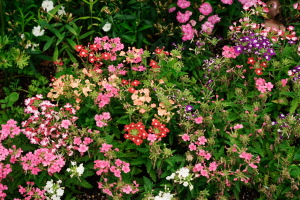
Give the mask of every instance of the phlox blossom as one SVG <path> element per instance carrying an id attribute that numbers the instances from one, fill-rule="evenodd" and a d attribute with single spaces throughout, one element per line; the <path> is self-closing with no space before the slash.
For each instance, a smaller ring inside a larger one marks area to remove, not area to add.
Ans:
<path id="1" fill-rule="evenodd" d="M 240 54 L 236 52 L 234 48 L 234 47 L 225 46 L 221 49 L 223 49 L 222 55 L 227 58 L 235 58 Z"/>
<path id="2" fill-rule="evenodd" d="M 286 79 L 281 79 L 282 86 L 285 87 L 288 81 L 287 77 Z"/>
<path id="3" fill-rule="evenodd" d="M 206 2 L 202 4 L 199 8 L 199 12 L 203 14 L 204 15 L 208 15 L 212 12 L 212 8 L 210 4 Z"/>
<path id="4" fill-rule="evenodd" d="M 217 16 L 219 15 L 213 15 L 209 17 L 208 18 L 207 20 L 213 24 L 215 24 L 219 22 L 220 22 L 221 18 L 219 17 Z"/>
<path id="5" fill-rule="evenodd" d="M 243 151 L 241 155 L 239 155 L 240 158 L 244 158 L 244 159 L 249 161 L 252 157 L 253 155 L 249 153 L 244 152 Z"/>
<path id="6" fill-rule="evenodd" d="M 213 163 L 210 163 L 209 167 L 209 171 L 215 171 L 217 169 L 218 165 L 217 166 L 216 162 L 211 162 Z"/>
<path id="7" fill-rule="evenodd" d="M 201 145 L 205 145 L 206 141 L 207 143 L 207 138 L 206 140 L 205 136 L 202 136 L 198 138 L 199 144 Z"/>
<path id="8" fill-rule="evenodd" d="M 61 124 L 61 128 L 62 127 L 66 129 L 68 129 L 68 128 L 71 124 L 70 120 L 62 120 Z"/>
<path id="9" fill-rule="evenodd" d="M 154 134 L 148 134 L 147 140 L 151 142 L 154 142 L 156 139 L 156 135 Z"/>
<path id="10" fill-rule="evenodd" d="M 178 0 L 177 4 L 180 8 L 184 9 L 190 6 L 190 1 L 184 0 Z"/>
<path id="11" fill-rule="evenodd" d="M 200 116 L 200 117 L 195 118 L 195 123 L 199 124 L 202 123 L 203 123 L 203 117 Z"/>
<path id="12" fill-rule="evenodd" d="M 190 138 L 188 134 L 184 134 L 182 137 L 183 141 L 190 141 Z"/>
<path id="13" fill-rule="evenodd" d="M 182 25 L 181 27 L 183 34 L 182 40 L 185 41 L 193 39 L 195 31 L 190 24 L 185 24 L 187 25 Z"/>
<path id="14" fill-rule="evenodd" d="M 176 7 L 172 7 L 168 9 L 169 14 L 170 13 L 175 11 L 176 9 Z"/>
<path id="15" fill-rule="evenodd" d="M 206 34 L 211 34 L 214 27 L 214 26 L 211 22 L 207 21 L 203 24 L 202 24 L 201 28 L 203 32 L 208 33 Z"/>
<path id="16" fill-rule="evenodd" d="M 238 124 L 234 126 L 235 131 L 237 129 L 239 129 L 243 128 L 243 125 L 242 124 Z"/>
<path id="17" fill-rule="evenodd" d="M 189 146 L 190 151 L 195 151 L 197 148 L 197 146 L 193 143 L 192 142 Z"/>
<path id="18" fill-rule="evenodd" d="M 222 3 L 231 5 L 233 2 L 233 0 L 221 0 L 222 2 Z"/>
<path id="19" fill-rule="evenodd" d="M 182 23 L 186 23 L 189 19 L 192 14 L 192 12 L 187 10 L 185 13 L 181 13 L 179 10 L 177 13 L 176 20 L 177 18 L 178 22 Z"/>

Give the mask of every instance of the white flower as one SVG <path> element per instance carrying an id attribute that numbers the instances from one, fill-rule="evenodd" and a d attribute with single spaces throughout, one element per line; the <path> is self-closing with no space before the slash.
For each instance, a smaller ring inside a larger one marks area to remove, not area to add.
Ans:
<path id="1" fill-rule="evenodd" d="M 37 27 L 33 27 L 32 33 L 34 33 L 32 34 L 36 36 L 36 37 L 44 35 L 44 31 L 46 30 L 41 30 L 41 26 L 39 24 Z"/>
<path id="2" fill-rule="evenodd" d="M 79 168 L 78 166 L 76 170 L 80 177 L 83 173 L 84 171 L 84 169 L 82 162 L 79 166 Z"/>
<path id="3" fill-rule="evenodd" d="M 65 9 L 64 5 L 63 7 L 62 5 L 60 10 L 58 10 L 58 14 L 59 16 L 64 15 L 66 15 Z"/>
<path id="4" fill-rule="evenodd" d="M 184 167 L 182 168 L 178 171 L 177 172 L 179 175 L 180 176 L 184 178 L 188 176 L 189 174 L 189 169 Z"/>
<path id="5" fill-rule="evenodd" d="M 74 166 L 76 165 L 76 161 L 71 161 L 71 165 Z"/>
<path id="6" fill-rule="evenodd" d="M 106 22 L 102 29 L 106 32 L 108 32 L 111 28 L 111 26 L 112 24 L 108 22 Z"/>
<path id="7" fill-rule="evenodd" d="M 188 182 L 184 182 L 183 185 L 183 186 L 187 187 L 188 186 Z"/>
<path id="8" fill-rule="evenodd" d="M 175 173 L 170 174 L 172 175 L 166 177 L 167 180 L 174 179 L 175 175 Z"/>
<path id="9" fill-rule="evenodd" d="M 58 188 L 56 191 L 57 196 L 63 196 L 64 192 L 65 191 L 61 188 Z"/>
<path id="10" fill-rule="evenodd" d="M 44 0 L 42 4 L 43 9 L 47 12 L 48 12 L 54 8 L 53 3 L 51 0 Z"/>

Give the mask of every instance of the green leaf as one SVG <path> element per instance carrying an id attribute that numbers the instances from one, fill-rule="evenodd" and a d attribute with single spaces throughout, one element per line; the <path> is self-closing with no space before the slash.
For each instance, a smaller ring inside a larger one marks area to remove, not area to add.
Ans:
<path id="1" fill-rule="evenodd" d="M 124 116 L 123 116 L 117 119 L 119 120 L 115 121 L 120 124 L 129 124 L 130 123 L 129 118 L 130 117 L 126 115 Z"/>
<path id="2" fill-rule="evenodd" d="M 296 161 L 300 161 L 300 149 L 295 153 L 294 160 Z"/>
<path id="3" fill-rule="evenodd" d="M 153 182 L 149 179 L 147 177 L 143 176 L 144 184 L 145 192 L 151 192 L 153 187 Z"/>
<path id="4" fill-rule="evenodd" d="M 84 179 L 80 179 L 82 180 L 77 184 L 83 187 L 88 189 L 93 188 L 93 185 L 92 185 Z"/>
<path id="5" fill-rule="evenodd" d="M 63 39 L 63 38 L 59 31 L 53 28 L 50 28 L 49 30 L 54 33 L 57 37 L 57 38 L 62 39 Z"/>
<path id="6" fill-rule="evenodd" d="M 132 15 L 125 15 L 117 14 L 112 18 L 117 18 L 125 20 L 135 20 L 136 18 L 136 16 Z"/>
<path id="7" fill-rule="evenodd" d="M 83 39 L 94 33 L 96 31 L 90 31 L 88 32 L 87 32 L 80 36 L 79 39 Z"/>
<path id="8" fill-rule="evenodd" d="M 76 59 L 70 51 L 69 49 L 66 49 L 66 51 L 72 62 L 76 63 L 78 61 Z"/>
<path id="9" fill-rule="evenodd" d="M 54 37 L 50 38 L 44 46 L 43 51 L 46 51 L 51 45 L 53 43 Z"/>
<path id="10" fill-rule="evenodd" d="M 12 92 L 7 98 L 6 96 L 7 100 L 7 107 L 12 107 L 12 106 L 19 98 L 19 94 L 15 92 Z"/>
<path id="11" fill-rule="evenodd" d="M 78 34 L 71 26 L 67 25 L 64 26 L 69 30 L 69 31 L 75 35 L 79 35 Z"/>
<path id="12" fill-rule="evenodd" d="M 53 57 L 53 61 L 57 61 L 58 59 L 58 46 L 55 46 L 55 49 Z"/>
<path id="13" fill-rule="evenodd" d="M 291 114 L 295 112 L 299 104 L 300 103 L 298 99 L 293 99 L 291 103 L 291 107 L 290 108 L 289 113 L 291 113 Z"/>
<path id="14" fill-rule="evenodd" d="M 73 49 L 75 49 L 76 43 L 72 40 L 68 38 L 67 37 L 67 41 Z"/>
<path id="15" fill-rule="evenodd" d="M 138 29 L 138 31 L 143 31 L 143 30 L 153 27 L 150 25 L 146 25 Z"/>
<path id="16" fill-rule="evenodd" d="M 132 33 L 134 30 L 134 29 L 126 23 L 121 23 L 121 27 L 122 26 L 126 29 L 131 31 Z"/>

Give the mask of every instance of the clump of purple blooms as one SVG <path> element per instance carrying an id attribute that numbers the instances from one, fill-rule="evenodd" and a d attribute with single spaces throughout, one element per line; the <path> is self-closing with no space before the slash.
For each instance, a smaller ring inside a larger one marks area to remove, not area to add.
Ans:
<path id="1" fill-rule="evenodd" d="M 251 33 L 247 36 L 244 36 L 240 38 L 235 40 L 236 45 L 234 48 L 236 52 L 236 53 L 253 54 L 261 56 L 263 56 L 268 62 L 271 58 L 271 56 L 276 55 L 276 54 L 273 48 L 272 49 L 272 44 L 268 38 L 260 35 L 256 35 L 255 33 Z"/>
<path id="2" fill-rule="evenodd" d="M 294 66 L 294 69 L 288 71 L 288 74 L 293 77 L 294 78 L 292 78 L 294 82 L 300 82 L 300 66 L 296 66 L 295 68 Z"/>

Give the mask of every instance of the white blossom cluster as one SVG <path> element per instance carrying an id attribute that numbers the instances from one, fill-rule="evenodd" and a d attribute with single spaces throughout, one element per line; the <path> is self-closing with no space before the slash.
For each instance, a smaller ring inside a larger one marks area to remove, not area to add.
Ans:
<path id="1" fill-rule="evenodd" d="M 79 177 L 83 174 L 84 170 L 83 163 L 81 163 L 78 167 L 76 161 L 73 162 L 72 160 L 71 163 L 72 167 L 71 168 L 67 168 L 67 172 L 70 172 L 71 173 L 70 177 L 72 178 L 74 176 Z"/>
<path id="2" fill-rule="evenodd" d="M 46 192 L 47 200 L 61 200 L 62 195 L 63 197 L 64 192 L 64 188 L 59 186 L 63 182 L 60 180 L 58 180 L 55 184 L 52 179 L 51 181 L 47 181 L 46 186 L 45 185 L 44 189 Z"/>
<path id="3" fill-rule="evenodd" d="M 164 192 L 160 191 L 158 196 L 156 196 L 155 195 L 154 200 L 172 200 L 174 195 L 168 192 Z"/>
<path id="4" fill-rule="evenodd" d="M 189 187 L 189 189 L 192 190 L 193 188 L 193 186 L 191 182 L 194 178 L 193 179 L 193 174 L 190 174 L 190 170 L 188 168 L 184 167 L 182 167 L 182 168 L 178 170 L 174 173 L 173 173 L 169 176 L 166 177 L 167 180 L 169 180 L 173 179 L 175 183 L 177 183 L 181 184 L 186 187 L 190 186 Z"/>
<path id="5" fill-rule="evenodd" d="M 54 4 L 52 0 L 44 0 L 41 5 L 44 11 L 49 12 L 53 9 L 54 9 Z M 44 35 L 44 31 L 46 30 L 42 29 L 40 25 L 37 25 L 39 26 L 34 27 L 32 31 L 33 35 L 37 37 L 40 36 Z M 63 6 L 61 6 L 57 13 L 59 16 L 66 15 L 65 7 Z"/>

